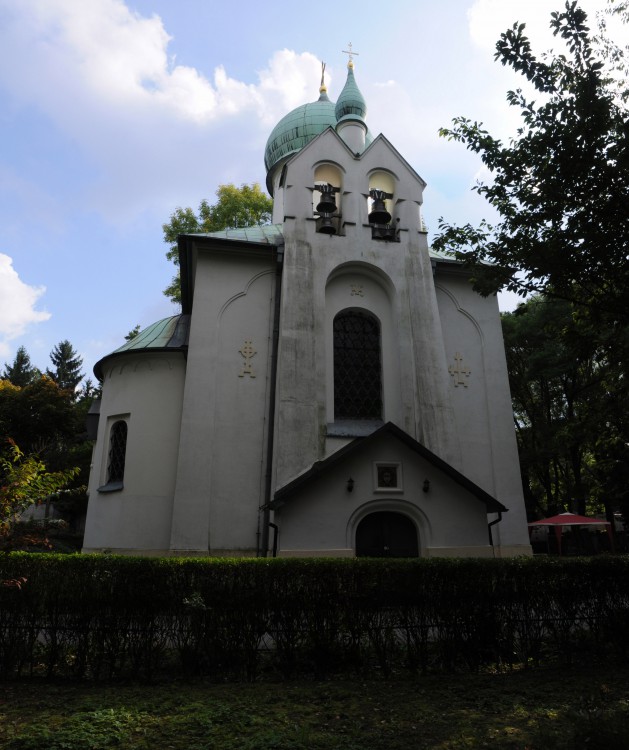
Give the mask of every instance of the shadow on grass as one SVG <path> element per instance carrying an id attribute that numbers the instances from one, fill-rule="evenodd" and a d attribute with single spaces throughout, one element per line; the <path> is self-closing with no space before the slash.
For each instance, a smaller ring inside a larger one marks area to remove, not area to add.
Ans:
<path id="1" fill-rule="evenodd" d="M 271 684 L 197 684 L 176 683 L 153 685 L 70 685 L 45 681 L 4 683 L 0 711 L 0 747 L 10 750 L 105 750 L 109 748 L 177 750 L 419 750 L 457 750 L 484 747 L 519 750 L 580 750 L 584 748 L 627 749 L 629 733 L 629 668 L 602 668 L 549 670 L 478 675 L 440 676 L 396 680 L 384 679 Z"/>

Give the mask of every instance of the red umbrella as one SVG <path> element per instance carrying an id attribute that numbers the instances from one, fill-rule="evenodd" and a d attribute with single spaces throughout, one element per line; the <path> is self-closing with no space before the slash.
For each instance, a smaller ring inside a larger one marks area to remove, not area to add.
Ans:
<path id="1" fill-rule="evenodd" d="M 610 541 L 612 552 L 614 549 L 614 541 L 610 522 L 566 512 L 538 521 L 529 523 L 529 535 L 533 527 L 542 526 L 554 526 L 558 546 L 559 554 L 561 554 L 561 548 L 562 526 L 591 526 L 595 525 L 607 527 L 607 531 Z"/>

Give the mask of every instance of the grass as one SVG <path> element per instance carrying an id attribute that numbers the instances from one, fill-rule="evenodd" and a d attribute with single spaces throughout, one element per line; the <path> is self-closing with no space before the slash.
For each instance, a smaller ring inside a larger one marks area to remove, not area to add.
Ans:
<path id="1" fill-rule="evenodd" d="M 25 681 L 0 684 L 0 748 L 7 750 L 102 750 L 109 748 L 179 750 L 454 750 L 465 748 L 535 749 L 552 750 L 598 748 L 613 750 L 629 748 L 629 667 L 610 666 L 580 670 L 544 670 L 476 675 L 425 676 L 414 680 L 368 680 L 245 684 L 175 683 L 152 685 L 104 685 Z"/>

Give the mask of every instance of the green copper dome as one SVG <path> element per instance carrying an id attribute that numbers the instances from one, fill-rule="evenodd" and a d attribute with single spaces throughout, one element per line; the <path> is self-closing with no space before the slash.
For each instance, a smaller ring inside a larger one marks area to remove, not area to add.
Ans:
<path id="1" fill-rule="evenodd" d="M 336 126 L 335 106 L 324 90 L 317 101 L 299 106 L 281 119 L 269 136 L 265 150 L 265 164 L 267 172 L 284 157 L 300 150 L 318 135 L 328 128 Z"/>
<path id="2" fill-rule="evenodd" d="M 117 349 L 97 362 L 93 369 L 98 380 L 102 382 L 103 378 L 103 364 L 113 356 L 132 354 L 148 351 L 168 352 L 187 349 L 189 333 L 190 315 L 186 314 L 179 314 L 161 320 L 149 326 Z"/>
<path id="3" fill-rule="evenodd" d="M 267 172 L 267 187 L 272 195 L 271 172 L 276 165 L 299 151 L 329 127 L 334 129 L 340 120 L 361 120 L 365 127 L 365 147 L 374 140 L 364 121 L 367 110 L 365 101 L 354 79 L 353 62 L 349 61 L 347 79 L 336 106 L 329 98 L 322 77 L 319 100 L 299 106 L 281 119 L 269 136 L 265 150 L 265 164 Z"/>
<path id="4" fill-rule="evenodd" d="M 347 79 L 344 87 L 338 99 L 335 109 L 335 115 L 338 121 L 349 115 L 357 117 L 364 120 L 366 116 L 367 110 L 366 102 L 357 85 L 354 77 L 353 64 L 350 62 L 348 69 Z"/>

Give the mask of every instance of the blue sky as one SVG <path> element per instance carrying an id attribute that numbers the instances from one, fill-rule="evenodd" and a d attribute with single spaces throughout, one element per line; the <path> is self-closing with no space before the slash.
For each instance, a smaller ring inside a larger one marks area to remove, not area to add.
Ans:
<path id="1" fill-rule="evenodd" d="M 506 105 L 505 92 L 522 84 L 517 76 L 493 61 L 494 42 L 515 20 L 526 22 L 538 51 L 557 45 L 547 30 L 551 11 L 561 9 L 562 0 L 450 0 L 441 3 L 413 0 L 319 3 L 183 0 L 0 0 L 0 363 L 11 362 L 18 347 L 24 345 L 38 368 L 49 366 L 49 351 L 60 341 L 68 338 L 83 358 L 88 376 L 95 361 L 121 344 L 127 332 L 178 311 L 161 293 L 175 271 L 166 259 L 161 226 L 177 206 L 197 206 L 202 198 L 212 199 L 219 183 L 264 182 L 263 147 L 275 123 L 294 106 L 317 99 L 321 60 L 326 61 L 328 92 L 334 101 L 345 81 L 348 41 L 356 51 L 355 76 L 368 104 L 367 122 L 375 135 L 382 131 L 427 182 L 423 214 L 432 234 L 440 216 L 460 224 L 492 215 L 471 188 L 483 173 L 481 162 L 461 146 L 438 138 L 438 129 L 460 114 L 485 123 L 492 134 L 505 138 L 516 133 L 517 115 Z M 582 7 L 594 12 L 605 0 L 583 0 Z M 513 299 L 503 298 L 501 307 L 513 307 Z"/>

